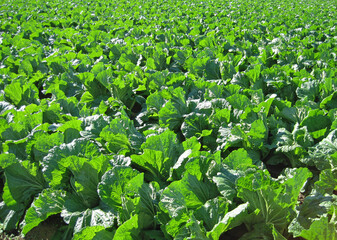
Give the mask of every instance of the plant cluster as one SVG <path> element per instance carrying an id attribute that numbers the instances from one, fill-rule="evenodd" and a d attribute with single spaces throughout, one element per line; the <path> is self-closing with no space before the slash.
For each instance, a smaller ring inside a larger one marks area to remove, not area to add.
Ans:
<path id="1" fill-rule="evenodd" d="M 13 0 L 0 3 L 0 219 L 2 229 L 8 233 L 17 230 L 26 234 L 52 216 L 59 216 L 65 222 L 55 235 L 54 239 L 218 239 L 236 231 L 240 239 L 273 239 L 278 240 L 300 237 L 307 239 L 337 239 L 337 233 L 337 28 L 337 6 L 334 0 L 282 1 L 236 0 L 232 1 L 202 0 L 146 0 L 141 1 L 113 0 L 89 0 L 23 1 Z"/>

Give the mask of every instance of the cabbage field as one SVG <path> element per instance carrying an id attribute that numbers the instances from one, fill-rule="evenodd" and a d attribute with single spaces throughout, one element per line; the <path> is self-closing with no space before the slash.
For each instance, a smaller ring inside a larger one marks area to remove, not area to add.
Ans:
<path id="1" fill-rule="evenodd" d="M 141 240 L 188 239 L 205 240 L 232 239 L 249 240 L 253 239 L 278 240 L 292 239 L 323 240 L 337 240 L 337 0 L 262 0 L 72 0 L 36 1 L 0 0 L 0 238 L 66 240 Z M 47 238 L 36 234 L 47 226 L 53 229 Z"/>

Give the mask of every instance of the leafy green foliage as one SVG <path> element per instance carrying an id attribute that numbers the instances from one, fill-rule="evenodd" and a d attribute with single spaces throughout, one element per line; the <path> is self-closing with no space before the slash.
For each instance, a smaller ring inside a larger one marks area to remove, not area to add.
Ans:
<path id="1" fill-rule="evenodd" d="M 230 2 L 205 0 L 141 1 L 112 0 L 34 1 L 25 2 L 14 0 L 0 3 L 0 227 L 5 231 L 27 234 L 54 215 L 62 218 L 65 226 L 59 228 L 56 239 L 215 239 L 223 238 L 258 239 L 289 239 L 299 237 L 307 239 L 336 239 L 337 141 L 336 10 L 335 1 L 273 1 L 239 0 Z M 234 237 L 230 235 L 238 229 L 242 232 Z"/>
<path id="2" fill-rule="evenodd" d="M 64 192 L 59 190 L 57 191 L 49 189 L 45 189 L 34 201 L 31 206 L 27 211 L 24 222 L 26 223 L 22 231 L 24 235 L 25 234 L 35 227 L 41 222 L 47 219 L 49 216 L 60 213 L 62 211 L 64 203 Z"/>

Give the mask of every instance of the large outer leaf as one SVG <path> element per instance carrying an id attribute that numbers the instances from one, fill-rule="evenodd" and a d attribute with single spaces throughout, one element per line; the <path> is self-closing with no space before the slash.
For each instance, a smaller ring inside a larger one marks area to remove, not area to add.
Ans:
<path id="1" fill-rule="evenodd" d="M 265 172 L 259 171 L 253 174 L 249 174 L 248 176 L 240 178 L 237 185 L 238 191 L 238 196 L 245 201 L 249 202 L 251 210 L 259 209 L 260 213 L 263 217 L 263 221 L 267 224 L 272 224 L 282 232 L 290 222 L 290 218 L 294 213 L 294 208 L 297 202 L 297 198 L 302 188 L 307 180 L 312 175 L 308 169 L 300 168 L 288 172 L 286 179 L 283 183 L 271 179 L 270 175 Z"/>
<path id="2" fill-rule="evenodd" d="M 113 226 L 117 217 L 115 213 L 101 207 L 95 207 L 97 208 L 88 209 L 80 211 L 68 211 L 68 209 L 63 209 L 61 215 L 66 223 L 69 224 L 70 228 L 73 229 L 73 232 L 76 233 L 87 227 L 94 226 L 104 226 L 105 228 L 109 228 Z M 77 204 L 74 202 L 70 204 Z M 76 208 L 76 206 L 73 207 Z"/>
<path id="3" fill-rule="evenodd" d="M 142 146 L 142 149 L 149 149 L 153 150 L 160 151 L 163 153 L 163 157 L 165 158 L 169 158 L 172 162 L 175 162 L 183 151 L 183 149 L 177 138 L 176 134 L 173 132 L 168 130 L 158 135 L 150 136 Z"/>
<path id="4" fill-rule="evenodd" d="M 333 154 L 337 152 L 337 130 L 334 130 L 329 133 L 329 135 L 309 150 L 309 155 L 313 160 L 315 164 L 318 169 L 323 170 L 329 168 L 335 167 L 337 166 L 337 162 L 332 156 Z"/>
<path id="5" fill-rule="evenodd" d="M 115 233 L 107 231 L 104 226 L 91 226 L 83 229 L 75 234 L 74 235 L 73 240 L 109 240 L 113 239 Z"/>
<path id="6" fill-rule="evenodd" d="M 178 141 L 176 136 L 174 132 L 168 130 L 158 135 L 150 136 L 142 146 L 145 152 L 141 155 L 132 155 L 131 157 L 133 162 L 142 168 L 150 172 L 152 176 L 151 175 L 150 179 L 160 182 L 165 182 L 169 176 L 170 170 L 175 164 L 179 157 L 183 151 L 183 147 Z"/>
<path id="7" fill-rule="evenodd" d="M 108 126 L 111 120 L 110 118 L 105 116 L 99 115 L 94 115 L 83 118 L 82 121 L 81 128 L 84 130 L 80 132 L 82 136 L 87 137 L 98 137 L 103 129 L 107 126 Z"/>
<path id="8" fill-rule="evenodd" d="M 336 189 L 337 191 L 337 169 L 326 169 L 320 172 L 319 180 L 315 182 L 315 189 L 322 194 L 326 194 L 326 193 L 331 195 Z"/>
<path id="9" fill-rule="evenodd" d="M 139 226 L 142 219 L 137 215 L 135 215 L 127 221 L 122 224 L 117 230 L 113 239 L 116 240 L 138 240 L 142 239 L 140 235 L 141 230 Z"/>
<path id="10" fill-rule="evenodd" d="M 42 166 L 44 166 L 42 170 L 45 177 L 49 182 L 53 180 L 52 172 L 56 170 L 59 170 L 63 167 L 59 165 L 59 161 L 63 158 L 74 155 L 81 157 L 85 157 L 91 159 L 100 155 L 100 151 L 98 146 L 89 140 L 82 138 L 80 138 L 75 140 L 68 144 L 64 144 L 57 146 L 50 150 L 48 155 L 43 158 Z"/>
<path id="11" fill-rule="evenodd" d="M 78 158 L 72 155 L 72 157 L 64 158 L 71 163 L 67 169 L 70 170 L 73 176 L 70 177 L 70 182 L 72 189 L 79 199 L 80 198 L 82 200 L 84 205 L 91 208 L 92 207 L 97 206 L 99 202 L 99 198 L 97 192 L 97 186 L 103 173 L 105 172 L 106 168 L 105 164 L 100 161 L 94 162 L 96 161 L 86 162 L 86 158 Z M 99 157 L 94 160 L 99 160 Z M 103 157 L 103 161 L 105 160 Z"/>
<path id="12" fill-rule="evenodd" d="M 42 191 L 46 186 L 45 181 L 41 173 L 37 168 L 37 167 L 33 165 L 26 161 L 21 163 L 15 163 L 5 168 L 6 186 L 9 188 L 5 188 L 4 193 L 5 191 L 3 198 L 7 205 L 11 205 L 14 203 L 21 203 L 25 205 L 29 204 L 32 199 L 34 195 Z M 11 200 L 15 200 L 14 202 Z M 5 197 L 8 196 L 9 198 Z"/>
<path id="13" fill-rule="evenodd" d="M 137 131 L 132 121 L 131 121 L 123 110 L 121 116 L 112 120 L 109 126 L 105 126 L 100 133 L 100 135 L 106 143 L 108 150 L 114 153 L 124 152 L 126 153 L 130 151 L 134 152 L 138 152 L 141 146 L 145 140 L 145 137 Z"/>
<path id="14" fill-rule="evenodd" d="M 236 182 L 238 178 L 247 174 L 245 170 L 253 167 L 252 160 L 245 149 L 241 148 L 240 149 L 233 151 L 222 161 L 223 165 L 217 175 L 213 177 L 213 180 L 216 184 L 221 194 L 229 201 L 233 201 L 234 197 L 236 197 L 237 190 L 236 189 Z"/>
<path id="15" fill-rule="evenodd" d="M 335 219 L 330 221 L 330 223 L 328 217 L 324 216 L 319 219 L 314 221 L 311 225 L 309 229 L 304 229 L 302 232 L 300 236 L 308 240 L 333 240 L 337 239 L 337 234 L 336 221 Z"/>
<path id="16" fill-rule="evenodd" d="M 171 130 L 175 130 L 179 129 L 183 121 L 184 114 L 186 114 L 188 110 L 187 106 L 186 105 L 186 101 L 184 96 L 185 92 L 180 88 L 178 88 L 174 90 L 174 94 L 173 96 L 158 113 L 159 117 L 159 122 L 162 126 L 166 126 L 170 128 Z"/>
<path id="17" fill-rule="evenodd" d="M 319 194 L 311 195 L 306 197 L 301 205 L 297 207 L 297 217 L 293 219 L 293 220 L 289 226 L 289 232 L 293 233 L 294 237 L 301 236 L 302 231 L 310 228 L 311 224 L 315 221 L 319 221 L 320 218 L 326 216 L 334 200 L 331 196 L 326 196 Z M 315 223 L 318 224 L 320 223 Z"/>
<path id="18" fill-rule="evenodd" d="M 98 186 L 98 193 L 103 202 L 104 202 L 111 207 L 117 211 L 122 208 L 123 201 L 128 194 L 133 195 L 135 194 L 135 190 L 137 190 L 137 186 L 141 186 L 143 182 L 131 182 L 134 178 L 138 176 L 138 172 L 130 167 L 118 166 L 106 172 L 103 176 L 101 181 Z M 135 184 L 137 185 L 130 185 Z"/>
<path id="19" fill-rule="evenodd" d="M 247 215 L 248 207 L 248 203 L 245 203 L 238 206 L 234 209 L 226 214 L 220 222 L 215 225 L 211 231 L 207 233 L 207 236 L 210 237 L 215 240 L 219 238 L 222 233 L 242 224 L 244 222 L 245 218 Z"/>
<path id="20" fill-rule="evenodd" d="M 49 134 L 42 132 L 37 132 L 37 134 L 34 134 L 34 138 L 33 141 L 32 139 L 30 144 L 32 144 L 31 155 L 33 155 L 35 161 L 41 162 L 46 155 L 48 155 L 50 149 L 54 148 L 53 147 L 61 145 L 64 141 L 64 136 L 62 133 L 58 132 L 53 134 Z"/>
<path id="21" fill-rule="evenodd" d="M 163 212 L 167 212 L 172 218 L 177 217 L 190 209 L 195 209 L 201 206 L 208 200 L 215 197 L 218 193 L 211 183 L 207 182 L 198 181 L 196 177 L 192 175 L 186 175 L 182 180 L 173 182 L 163 191 L 159 205 Z"/>
<path id="22" fill-rule="evenodd" d="M 45 189 L 34 201 L 31 206 L 27 211 L 25 216 L 24 225 L 22 232 L 23 234 L 27 234 L 30 230 L 39 225 L 39 223 L 45 220 L 50 216 L 56 214 L 61 213 L 64 203 L 64 192 L 59 190 Z"/>
<path id="23" fill-rule="evenodd" d="M 214 198 L 209 200 L 202 206 L 194 212 L 194 216 L 199 220 L 203 221 L 206 230 L 209 231 L 225 216 L 228 211 L 229 203 L 225 200 L 227 199 L 223 198 L 217 197 L 219 198 Z"/>
<path id="24" fill-rule="evenodd" d="M 163 181 L 164 183 L 167 179 L 169 175 L 169 168 L 172 167 L 173 163 L 171 162 L 169 158 L 164 159 L 163 155 L 163 152 L 149 149 L 145 149 L 143 154 L 141 155 L 133 155 L 131 156 L 132 160 L 132 162 L 136 164 L 142 168 L 150 172 L 152 175 L 153 180 L 160 182 Z"/>
<path id="25" fill-rule="evenodd" d="M 208 122 L 207 115 L 205 114 L 201 114 L 193 112 L 189 114 L 185 117 L 184 122 L 181 127 L 181 130 L 182 132 L 186 138 L 190 138 L 194 136 L 200 137 L 202 134 L 203 130 L 207 130 L 210 128 Z"/>
<path id="26" fill-rule="evenodd" d="M 13 82 L 5 88 L 5 93 L 8 98 L 16 105 L 17 105 L 21 102 L 22 98 L 23 91 L 20 83 L 18 82 Z"/>

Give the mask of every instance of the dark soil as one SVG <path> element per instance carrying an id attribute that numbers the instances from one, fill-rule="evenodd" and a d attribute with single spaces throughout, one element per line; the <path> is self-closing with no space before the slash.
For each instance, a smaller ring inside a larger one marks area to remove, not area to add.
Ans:
<path id="1" fill-rule="evenodd" d="M 220 236 L 219 240 L 236 240 L 243 236 L 247 231 L 246 226 L 245 228 L 244 224 L 241 224 L 241 225 L 230 230 L 224 233 Z"/>
<path id="2" fill-rule="evenodd" d="M 51 240 L 59 228 L 65 224 L 62 219 L 59 215 L 53 215 L 48 218 L 48 219 L 41 223 L 36 227 L 32 229 L 29 233 L 27 233 L 24 239 L 27 240 Z"/>
<path id="3" fill-rule="evenodd" d="M 25 237 L 19 236 L 14 236 L 19 234 L 12 235 L 14 234 L 9 235 L 3 232 L 0 233 L 0 240 L 52 240 L 55 234 L 60 227 L 65 226 L 65 224 L 62 219 L 59 215 L 53 215 L 48 218 L 48 219 L 44 221 L 34 228 L 28 233 L 27 233 Z"/>

